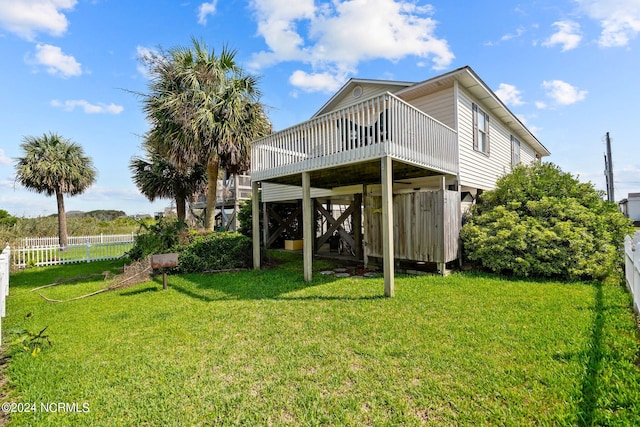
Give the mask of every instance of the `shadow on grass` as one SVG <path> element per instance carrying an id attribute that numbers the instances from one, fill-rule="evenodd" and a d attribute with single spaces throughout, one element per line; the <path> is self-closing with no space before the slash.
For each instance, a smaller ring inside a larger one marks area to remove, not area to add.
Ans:
<path id="1" fill-rule="evenodd" d="M 593 322 L 591 340 L 587 357 L 586 372 L 582 380 L 581 395 L 581 399 L 578 410 L 578 418 L 581 425 L 593 425 L 595 421 L 598 401 L 600 390 L 599 378 L 603 367 L 604 350 L 603 336 L 605 320 L 603 294 L 603 287 L 602 283 L 594 283 L 595 291 L 595 300 L 593 309 L 595 314 Z"/>
<path id="2" fill-rule="evenodd" d="M 287 296 L 272 298 L 276 300 L 291 301 L 326 301 L 359 301 L 368 300 L 389 299 L 382 294 L 380 295 L 358 296 L 345 295 L 343 296 L 328 296 L 324 295 L 306 296 L 295 296 L 291 297 Z"/>
<path id="3" fill-rule="evenodd" d="M 150 286 L 145 288 L 128 291 L 125 291 L 118 294 L 121 296 L 130 296 L 137 295 L 145 293 L 153 292 L 157 292 L 159 290 L 158 288 L 154 286 Z"/>
<path id="4" fill-rule="evenodd" d="M 60 265 L 43 267 L 36 267 L 10 272 L 10 288 L 15 289 L 28 289 L 53 283 L 62 280 L 67 280 L 73 278 L 81 278 L 84 283 L 91 281 L 104 281 L 99 275 L 107 270 L 113 274 L 118 274 L 122 272 L 123 260 L 109 260 L 107 261 L 98 261 L 87 263 L 64 264 Z M 84 277 L 90 275 L 97 275 L 96 277 L 88 278 Z"/>
<path id="5" fill-rule="evenodd" d="M 341 295 L 287 295 L 287 294 L 327 284 L 338 279 L 332 277 L 315 275 L 312 282 L 305 282 L 302 277 L 302 273 L 286 270 L 273 269 L 259 272 L 249 271 L 234 273 L 227 273 L 203 275 L 184 275 L 178 280 L 169 280 L 169 287 L 187 296 L 206 302 L 233 300 L 261 300 L 265 299 L 280 300 L 370 300 L 384 297 L 380 295 L 351 295 L 347 294 Z"/>

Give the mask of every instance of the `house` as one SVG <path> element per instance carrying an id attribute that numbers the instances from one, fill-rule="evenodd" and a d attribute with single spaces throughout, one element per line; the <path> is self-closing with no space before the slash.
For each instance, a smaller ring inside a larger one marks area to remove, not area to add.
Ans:
<path id="1" fill-rule="evenodd" d="M 236 231 L 239 226 L 237 215 L 240 208 L 240 203 L 248 200 L 251 195 L 251 178 L 247 173 L 235 174 L 230 174 L 225 171 L 221 179 L 217 179 L 216 194 L 216 204 L 215 225 L 217 230 L 232 231 Z M 206 191 L 196 195 L 196 199 L 190 205 L 191 210 L 205 211 L 206 205 Z M 191 215 L 193 218 L 193 211 Z"/>
<path id="2" fill-rule="evenodd" d="M 640 226 L 640 193 L 628 193 L 628 197 L 620 201 L 619 205 L 622 212 L 626 216 L 632 220 L 636 226 Z"/>
<path id="3" fill-rule="evenodd" d="M 393 295 L 394 264 L 399 260 L 436 263 L 442 273 L 446 263 L 459 258 L 459 234 L 463 204 L 474 200 L 483 191 L 493 188 L 498 177 L 509 171 L 514 164 L 537 161 L 550 153 L 469 66 L 418 83 L 358 79 L 351 79 L 309 120 L 260 139 L 252 144 L 252 196 L 254 217 L 258 214 L 258 190 L 262 187 L 262 203 L 289 201 L 300 204 L 304 238 L 304 278 L 311 281 L 313 254 L 336 233 L 355 248 L 354 252 L 366 262 L 371 258 L 382 260 L 386 296 Z M 330 205 L 345 202 L 348 207 L 338 219 L 332 217 Z M 259 239 L 254 239 L 254 264 L 259 268 Z M 318 231 L 314 225 L 316 214 L 325 220 L 327 226 Z M 342 224 L 350 215 L 352 229 L 349 233 Z M 259 235 L 258 221 L 254 221 L 254 236 Z"/>

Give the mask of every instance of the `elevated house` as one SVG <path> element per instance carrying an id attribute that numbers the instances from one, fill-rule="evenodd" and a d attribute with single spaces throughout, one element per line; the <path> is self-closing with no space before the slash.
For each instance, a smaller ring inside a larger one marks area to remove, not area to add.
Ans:
<path id="1" fill-rule="evenodd" d="M 216 229 L 226 231 L 236 231 L 239 225 L 237 214 L 240 207 L 240 203 L 249 199 L 251 195 L 251 178 L 247 173 L 237 174 L 229 174 L 225 172 L 222 178 L 217 181 L 216 194 L 216 204 L 215 223 Z M 197 195 L 195 200 L 191 205 L 191 209 L 201 211 L 205 209 L 207 199 L 206 192 Z"/>
<path id="2" fill-rule="evenodd" d="M 536 161 L 551 154 L 470 67 L 464 67 L 418 83 L 357 79 L 351 79 L 309 120 L 260 139 L 252 143 L 252 196 L 254 219 L 259 213 L 258 194 L 260 186 L 267 213 L 269 203 L 288 201 L 299 204 L 303 231 L 304 279 L 311 280 L 313 254 L 336 234 L 349 244 L 358 258 L 379 260 L 384 270 L 385 295 L 393 296 L 395 262 L 433 263 L 443 272 L 446 264 L 459 258 L 459 234 L 463 209 L 483 191 L 494 187 L 497 178 L 511 169 L 512 165 Z M 260 239 L 254 238 L 254 265 L 259 268 Z M 337 219 L 333 214 L 332 203 L 346 206 Z M 327 225 L 321 229 L 316 229 L 316 215 L 324 219 Z M 259 234 L 258 221 L 253 221 L 255 237 Z M 351 217 L 351 229 L 347 230 L 343 222 Z M 279 219 L 284 228 L 289 219 Z M 271 236 L 264 235 L 267 245 Z"/>

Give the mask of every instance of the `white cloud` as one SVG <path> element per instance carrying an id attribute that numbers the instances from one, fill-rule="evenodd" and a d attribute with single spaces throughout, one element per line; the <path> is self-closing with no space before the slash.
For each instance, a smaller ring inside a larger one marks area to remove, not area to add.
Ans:
<path id="1" fill-rule="evenodd" d="M 35 63 L 47 67 L 47 72 L 50 74 L 59 76 L 65 78 L 82 75 L 82 71 L 81 64 L 76 61 L 74 57 L 63 53 L 60 47 L 46 44 L 36 44 Z"/>
<path id="2" fill-rule="evenodd" d="M 0 164 L 5 165 L 10 165 L 11 163 L 11 159 L 8 157 L 6 155 L 3 149 L 0 149 Z"/>
<path id="3" fill-rule="evenodd" d="M 521 98 L 521 94 L 520 90 L 516 88 L 516 86 L 504 83 L 501 83 L 495 93 L 505 104 L 515 106 L 519 106 L 524 104 L 524 102 Z"/>
<path id="4" fill-rule="evenodd" d="M 137 46 L 136 48 L 138 63 L 137 67 L 137 71 L 145 78 L 150 79 L 151 75 L 148 68 L 144 65 L 144 61 L 158 55 L 160 53 L 155 49 L 141 46 Z"/>
<path id="5" fill-rule="evenodd" d="M 419 6 L 412 2 L 400 0 L 369 0 L 335 1 L 316 6 L 313 0 L 304 0 L 293 2 L 286 0 L 253 0 L 251 4 L 258 22 L 258 34 L 263 37 L 269 49 L 254 55 L 252 67 L 262 68 L 286 61 L 300 61 L 310 65 L 313 71 L 309 73 L 299 72 L 290 78 L 302 84 L 309 82 L 308 91 L 327 86 L 318 83 L 319 79 L 330 80 L 330 73 L 334 79 L 341 79 L 354 72 L 360 62 L 378 59 L 396 61 L 411 56 L 430 60 L 434 69 L 443 69 L 450 65 L 454 57 L 446 40 L 435 36 L 436 21 L 432 17 L 434 12 L 432 6 Z"/>
<path id="6" fill-rule="evenodd" d="M 113 103 L 109 104 L 100 103 L 96 104 L 92 104 L 85 100 L 67 100 L 63 102 L 56 100 L 52 100 L 50 103 L 51 106 L 64 109 L 66 111 L 73 111 L 77 107 L 82 109 L 87 114 L 120 114 L 124 109 L 124 107 Z"/>
<path id="7" fill-rule="evenodd" d="M 544 81 L 542 85 L 547 91 L 547 96 L 553 100 L 556 105 L 570 105 L 576 103 L 585 99 L 588 92 L 585 90 L 580 90 L 568 83 L 561 80 L 554 80 L 550 81 Z"/>
<path id="8" fill-rule="evenodd" d="M 144 198 L 136 187 L 123 188 L 103 187 L 105 186 L 93 185 L 86 192 L 82 194 L 82 198 L 86 201 L 94 201 L 111 202 L 114 200 L 124 200 L 128 201 L 137 200 Z"/>
<path id="9" fill-rule="evenodd" d="M 598 42 L 601 47 L 619 47 L 626 46 L 640 31 L 640 1 L 636 0 L 610 0 L 606 1 L 598 0 L 575 0 L 590 18 L 599 21 L 602 29 Z"/>
<path id="10" fill-rule="evenodd" d="M 543 130 L 543 129 L 544 128 L 533 125 L 526 125 L 529 130 L 533 135 L 537 137 Z"/>
<path id="11" fill-rule="evenodd" d="M 198 23 L 202 25 L 207 25 L 207 15 L 214 15 L 216 11 L 217 0 L 203 3 L 198 7 Z"/>
<path id="12" fill-rule="evenodd" d="M 0 26 L 28 40 L 33 40 L 35 36 L 38 32 L 44 32 L 56 36 L 61 36 L 67 31 L 68 23 L 66 16 L 61 11 L 71 11 L 77 2 L 76 0 L 2 0 L 0 3 Z"/>
<path id="13" fill-rule="evenodd" d="M 301 70 L 297 70 L 290 76 L 289 81 L 293 86 L 298 87 L 307 92 L 315 92 L 319 91 L 326 92 L 333 92 L 340 88 L 346 77 L 327 72 L 321 73 L 307 73 Z"/>
<path id="14" fill-rule="evenodd" d="M 516 28 L 515 32 L 507 33 L 500 37 L 499 41 L 489 41 L 482 43 L 486 46 L 490 46 L 490 47 L 499 45 L 503 42 L 507 42 L 511 40 L 520 38 L 524 34 L 528 31 L 524 26 L 519 26 L 521 27 Z"/>
<path id="15" fill-rule="evenodd" d="M 515 33 L 508 33 L 502 36 L 500 40 L 502 41 L 506 41 L 517 38 L 521 37 L 525 32 L 526 31 L 524 27 L 518 27 Z"/>
<path id="16" fill-rule="evenodd" d="M 574 21 L 567 20 L 563 21 L 558 21 L 553 23 L 552 25 L 557 28 L 557 32 L 552 35 L 542 43 L 543 46 L 550 47 L 561 45 L 563 52 L 576 48 L 582 40 L 582 36 L 580 33 L 580 25 Z"/>

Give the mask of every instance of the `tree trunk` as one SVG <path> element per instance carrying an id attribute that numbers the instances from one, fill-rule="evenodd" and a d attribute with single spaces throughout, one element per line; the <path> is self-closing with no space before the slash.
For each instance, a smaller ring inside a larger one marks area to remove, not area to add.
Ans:
<path id="1" fill-rule="evenodd" d="M 208 231 L 213 231 L 215 223 L 215 208 L 216 204 L 217 182 L 219 167 L 219 160 L 217 156 L 210 158 L 207 167 L 208 188 L 207 195 L 207 200 L 205 218 L 205 229 Z"/>
<path id="2" fill-rule="evenodd" d="M 184 222 L 186 219 L 186 200 L 184 197 L 180 196 L 175 196 L 176 208 L 178 221 L 179 220 Z"/>
<path id="3" fill-rule="evenodd" d="M 64 205 L 63 194 L 60 190 L 56 189 L 56 194 L 58 214 L 58 225 L 59 243 L 60 247 L 65 248 L 67 245 L 67 231 L 66 214 Z"/>

